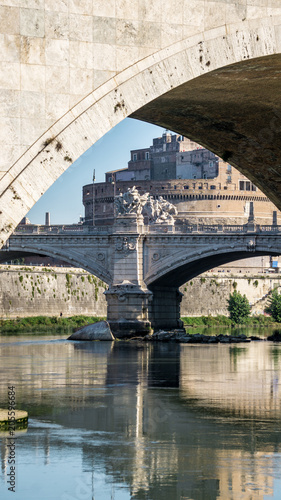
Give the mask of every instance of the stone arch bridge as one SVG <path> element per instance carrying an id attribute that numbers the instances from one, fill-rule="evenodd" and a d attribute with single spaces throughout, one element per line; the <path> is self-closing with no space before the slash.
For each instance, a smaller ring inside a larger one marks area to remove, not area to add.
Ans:
<path id="1" fill-rule="evenodd" d="M 106 295 L 108 307 L 108 319 L 115 334 L 121 336 L 128 336 L 145 333 L 151 328 L 181 328 L 180 313 L 181 294 L 178 288 L 187 281 L 207 270 L 233 260 L 262 255 L 281 255 L 281 226 L 258 226 L 253 223 L 242 226 L 186 226 L 178 227 L 171 224 L 158 224 L 144 225 L 142 216 L 128 214 L 116 218 L 115 225 L 108 227 L 72 226 L 24 226 L 19 228 L 9 239 L 0 252 L 0 260 L 5 261 L 34 253 L 58 258 L 85 269 L 94 274 L 108 284 Z"/>
<path id="2" fill-rule="evenodd" d="M 26 213 L 59 176 L 92 145 L 124 118 L 130 116 L 166 127 L 201 143 L 247 175 L 281 210 L 281 108 L 280 89 L 281 53 L 281 8 L 279 0 L 153 0 L 12 0 L 0 0 L 0 142 L 1 146 L 0 169 L 0 246 L 4 243 Z"/>

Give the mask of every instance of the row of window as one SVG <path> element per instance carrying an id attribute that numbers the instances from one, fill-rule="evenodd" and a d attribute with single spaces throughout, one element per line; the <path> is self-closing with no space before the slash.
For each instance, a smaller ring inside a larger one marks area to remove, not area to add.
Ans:
<path id="1" fill-rule="evenodd" d="M 140 160 L 142 159 L 137 157 L 139 156 L 138 153 L 133 153 L 133 161 L 138 161 L 139 158 Z M 145 160 L 149 160 L 150 158 L 150 154 L 149 152 L 145 152 Z"/>

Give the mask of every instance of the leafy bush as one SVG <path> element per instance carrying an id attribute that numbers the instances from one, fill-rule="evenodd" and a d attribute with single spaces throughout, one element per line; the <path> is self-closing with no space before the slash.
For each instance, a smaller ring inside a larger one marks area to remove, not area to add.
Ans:
<path id="1" fill-rule="evenodd" d="M 281 294 L 279 294 L 277 290 L 273 290 L 272 294 L 269 300 L 270 304 L 266 311 L 267 312 L 271 315 L 274 320 L 279 323 L 281 322 Z"/>
<path id="2" fill-rule="evenodd" d="M 231 321 L 235 323 L 244 323 L 250 315 L 250 305 L 246 295 L 242 296 L 240 292 L 234 290 L 233 294 L 230 294 L 228 301 L 228 309 L 230 316 Z"/>

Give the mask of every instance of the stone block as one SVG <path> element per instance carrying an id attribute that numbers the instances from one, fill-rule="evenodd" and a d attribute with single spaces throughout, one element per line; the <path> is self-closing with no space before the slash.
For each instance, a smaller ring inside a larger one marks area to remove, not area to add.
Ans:
<path id="1" fill-rule="evenodd" d="M 41 65 L 45 64 L 45 39 L 43 38 L 21 37 L 20 58 L 21 63 L 37 65 L 41 64 Z"/>
<path id="2" fill-rule="evenodd" d="M 60 12 L 46 11 L 45 16 L 45 35 L 47 38 L 58 39 L 69 39 L 69 15 L 64 12 Z"/>
<path id="3" fill-rule="evenodd" d="M 98 43 L 107 44 L 116 44 L 116 20 L 113 18 L 103 17 L 99 16 L 95 16 L 93 19 L 93 41 Z"/>
<path id="4" fill-rule="evenodd" d="M 45 33 L 45 20 L 44 11 L 28 8 L 20 10 L 20 34 L 24 36 L 35 37 L 44 37 Z"/>
<path id="5" fill-rule="evenodd" d="M 116 49 L 116 66 L 117 72 L 123 71 L 125 69 L 130 67 L 134 62 L 138 60 L 139 51 L 138 47 L 121 46 L 117 46 Z"/>
<path id="6" fill-rule="evenodd" d="M 93 14 L 93 3 L 95 3 L 95 1 L 91 0 L 69 0 L 69 12 L 72 13 L 78 14 L 82 14 L 90 16 Z"/>
<path id="7" fill-rule="evenodd" d="M 43 118 L 45 117 L 45 94 L 40 92 L 22 91 L 21 93 L 20 106 L 21 112 L 21 116 L 32 119 L 40 117 Z"/>
<path id="8" fill-rule="evenodd" d="M 88 42 L 76 41 L 69 41 L 69 52 L 70 68 L 85 68 L 92 69 L 94 64 L 93 57 L 92 48 L 92 44 Z"/>
<path id="9" fill-rule="evenodd" d="M 57 66 L 64 67 L 69 65 L 69 40 L 60 40 L 46 39 L 46 65 Z"/>
<path id="10" fill-rule="evenodd" d="M 17 35 L 10 35 L 0 34 L 0 52 L 2 56 L 2 61 L 7 62 L 19 62 L 20 58 L 20 37 Z"/>
<path id="11" fill-rule="evenodd" d="M 60 94 L 46 93 L 46 118 L 55 121 L 58 119 L 69 110 L 70 106 L 69 101 L 69 95 L 67 94 Z"/>
<path id="12" fill-rule="evenodd" d="M 105 70 L 116 71 L 116 47 L 109 44 L 103 44 L 93 43 L 93 64 L 95 70 Z"/>
<path id="13" fill-rule="evenodd" d="M 0 89 L 19 90 L 20 90 L 20 64 L 18 63 L 0 62 Z"/>
<path id="14" fill-rule="evenodd" d="M 139 19 L 139 0 L 118 0 L 118 2 L 116 2 L 116 18 L 135 20 Z"/>
<path id="15" fill-rule="evenodd" d="M 0 117 L 0 143 L 3 144 L 9 144 L 13 145 L 13 144 L 17 145 L 20 144 L 20 119 L 15 117 L 14 118 Z"/>
<path id="16" fill-rule="evenodd" d="M 20 33 L 20 13 L 18 8 L 10 6 L 4 6 L 0 5 L 0 17 L 1 21 L 0 26 L 0 33 L 7 34 L 5 35 L 11 34 L 16 35 Z"/>
<path id="17" fill-rule="evenodd" d="M 204 12 L 205 2 L 201 0 L 184 0 L 183 11 L 183 23 L 187 25 L 196 26 L 200 28 L 201 31 L 204 27 Z"/>
<path id="18" fill-rule="evenodd" d="M 218 3 L 216 2 L 207 2 L 205 6 L 204 15 L 204 27 L 206 30 L 223 25 L 224 23 L 225 25 L 225 11 L 226 7 L 225 4 L 220 4 L 219 9 L 218 7 Z"/>
<path id="19" fill-rule="evenodd" d="M 153 2 L 150 1 L 152 0 L 142 0 L 139 4 L 139 19 L 146 22 L 146 21 L 154 23 L 158 23 L 159 21 L 159 15 L 161 20 L 161 18 L 162 0 L 153 0 Z"/>
<path id="20" fill-rule="evenodd" d="M 69 67 L 50 66 L 46 66 L 46 92 L 63 93 L 69 93 Z"/>
<path id="21" fill-rule="evenodd" d="M 31 121 L 30 119 L 26 118 L 21 118 L 21 143 L 24 145 L 29 146 L 35 142 L 38 138 L 38 136 L 42 135 L 45 131 L 46 130 L 46 126 L 45 119 L 39 119 L 37 118 Z"/>
<path id="22" fill-rule="evenodd" d="M 39 65 L 35 65 L 23 64 L 21 66 L 21 89 L 24 91 L 39 91 L 44 92 L 45 88 L 45 68 Z"/>
<path id="23" fill-rule="evenodd" d="M 93 70 L 89 69 L 70 68 L 70 94 L 80 94 L 84 95 L 87 94 L 93 90 Z"/>
<path id="24" fill-rule="evenodd" d="M 18 3 L 21 8 L 39 9 L 43 9 L 44 11 L 45 4 L 45 0 L 19 0 Z"/>
<path id="25" fill-rule="evenodd" d="M 93 13 L 92 11 L 93 16 L 111 17 L 115 17 L 115 7 L 116 1 L 114 0 L 107 0 L 106 2 L 103 0 L 95 0 L 93 3 Z"/>
<path id="26" fill-rule="evenodd" d="M 69 36 L 70 40 L 76 40 L 92 42 L 93 40 L 93 22 L 92 17 L 83 15 L 73 14 L 69 14 Z"/>
<path id="27" fill-rule="evenodd" d="M 54 11 L 67 12 L 69 11 L 68 6 L 68 0 L 45 0 L 45 10 L 48 11 Z M 28 1 L 30 0 L 25 0 Z"/>
<path id="28" fill-rule="evenodd" d="M 0 90 L 0 116 L 7 117 L 7 116 L 14 117 L 18 117 L 20 114 L 20 95 L 19 91 L 7 90 Z"/>
<path id="29" fill-rule="evenodd" d="M 169 0 L 169 2 L 162 2 L 160 10 L 161 14 L 162 28 L 162 30 L 165 30 L 165 25 L 170 24 L 182 25 L 183 21 L 184 1 L 185 0 Z"/>
<path id="30" fill-rule="evenodd" d="M 183 28 L 182 24 L 165 24 L 162 26 L 161 33 L 161 47 L 164 47 L 176 42 L 182 39 L 183 37 Z"/>

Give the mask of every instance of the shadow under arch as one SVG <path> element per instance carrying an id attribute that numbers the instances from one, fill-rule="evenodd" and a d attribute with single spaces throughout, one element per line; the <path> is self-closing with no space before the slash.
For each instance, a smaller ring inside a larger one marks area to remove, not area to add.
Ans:
<path id="1" fill-rule="evenodd" d="M 0 246 L 7 239 L 22 218 L 63 172 L 91 146 L 125 117 L 129 116 L 163 125 L 190 137 L 205 145 L 245 173 L 281 208 L 279 184 L 280 177 L 279 168 L 281 161 L 279 129 L 280 103 L 280 91 L 279 78 L 281 63 L 280 47 L 277 28 L 280 24 L 280 18 L 270 17 L 252 25 L 250 21 L 227 25 L 195 35 L 164 49 L 136 63 L 93 91 L 68 112 L 28 149 L 6 173 L 0 182 L 0 223 L 1 229 Z M 192 107 L 188 97 L 193 91 L 184 85 L 190 82 L 200 87 L 200 77 L 215 74 L 216 85 L 221 82 L 215 107 L 211 108 L 211 102 L 204 103 L 199 99 L 196 105 Z M 155 113 L 155 103 L 161 96 L 168 97 L 170 113 L 165 109 L 160 117 L 159 110 L 165 101 L 159 101 L 158 113 Z M 222 111 L 215 124 L 213 118 L 205 119 L 209 108 L 218 113 L 218 105 L 228 113 L 228 121 Z M 239 80 L 242 86 L 234 88 L 224 85 L 222 69 L 226 71 L 229 82 Z M 274 138 L 264 142 L 255 134 L 261 130 L 269 131 Z M 245 67 L 249 81 L 256 83 L 251 95 L 248 86 L 241 83 L 245 78 Z M 179 94 L 168 94 L 173 89 L 184 90 L 184 94 L 179 99 Z M 244 119 L 241 113 L 249 100 L 245 116 L 246 127 L 243 128 Z M 224 107 L 229 100 L 233 103 L 234 94 L 237 98 L 232 106 Z M 237 152 L 239 140 L 243 147 Z M 252 150 L 261 145 L 254 155 Z M 211 126 L 212 133 L 206 134 Z M 192 127 L 196 121 L 198 128 Z M 181 98 L 187 99 L 185 105 Z M 244 152 L 249 146 L 250 152 Z M 257 163 L 263 164 L 258 169 Z"/>
<path id="2" fill-rule="evenodd" d="M 173 329 L 182 327 L 180 308 L 182 298 L 182 294 L 178 288 L 195 277 L 211 269 L 237 260 L 269 255 L 276 256 L 280 254 L 280 250 L 276 251 L 267 249 L 251 253 L 240 249 L 218 253 L 213 250 L 207 251 L 205 256 L 197 256 L 197 260 L 193 255 L 187 257 L 184 264 L 180 258 L 180 264 L 177 265 L 177 259 L 166 273 L 159 272 L 158 277 L 155 277 L 153 281 L 147 280 L 147 284 L 149 289 L 153 294 L 150 313 L 152 322 L 152 328 L 157 329 Z"/>

